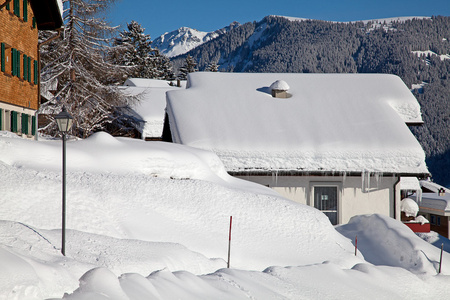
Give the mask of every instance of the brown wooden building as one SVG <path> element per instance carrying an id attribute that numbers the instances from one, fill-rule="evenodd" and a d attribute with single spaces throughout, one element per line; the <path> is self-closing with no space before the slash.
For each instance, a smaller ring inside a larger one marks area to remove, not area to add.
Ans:
<path id="1" fill-rule="evenodd" d="M 52 30 L 60 28 L 62 24 L 61 10 L 62 6 L 61 1 L 55 0 L 0 0 L 0 102 L 0 130 L 10 131 L 29 138 L 36 135 L 36 112 L 39 107 L 39 61 L 38 30 Z"/>

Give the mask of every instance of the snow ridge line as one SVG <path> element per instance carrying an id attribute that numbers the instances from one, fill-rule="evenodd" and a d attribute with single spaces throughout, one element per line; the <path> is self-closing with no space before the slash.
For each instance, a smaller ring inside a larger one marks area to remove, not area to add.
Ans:
<path id="1" fill-rule="evenodd" d="M 56 248 L 49 240 L 36 230 L 30 226 L 20 222 L 17 223 L 31 230 L 38 235 L 49 244 L 56 250 L 58 251 L 62 249 L 60 249 Z"/>

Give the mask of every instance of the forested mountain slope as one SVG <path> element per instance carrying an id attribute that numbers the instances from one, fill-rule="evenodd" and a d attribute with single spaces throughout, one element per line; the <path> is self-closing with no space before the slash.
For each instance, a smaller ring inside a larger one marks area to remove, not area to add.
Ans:
<path id="1" fill-rule="evenodd" d="M 219 71 L 242 72 L 288 72 L 321 73 L 389 73 L 399 75 L 412 90 L 421 105 L 425 125 L 411 129 L 426 151 L 427 163 L 435 181 L 450 186 L 450 125 L 450 17 L 413 18 L 408 20 L 385 22 L 362 22 L 342 23 L 313 20 L 302 20 L 292 21 L 284 17 L 269 16 L 258 22 L 246 23 L 217 38 L 188 52 L 198 62 L 199 70 L 204 70 L 209 64 L 214 62 L 220 65 Z M 183 65 L 185 55 L 173 58 L 175 67 Z"/>

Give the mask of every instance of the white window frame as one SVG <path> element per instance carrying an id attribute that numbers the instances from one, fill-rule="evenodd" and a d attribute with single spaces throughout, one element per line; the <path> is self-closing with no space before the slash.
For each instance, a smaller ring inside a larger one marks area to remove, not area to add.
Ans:
<path id="1" fill-rule="evenodd" d="M 342 182 L 338 181 L 311 181 L 309 184 L 309 190 L 308 205 L 314 207 L 315 207 L 314 198 L 315 190 L 314 192 L 315 187 L 336 187 L 337 189 L 337 224 L 341 224 L 342 216 Z"/>

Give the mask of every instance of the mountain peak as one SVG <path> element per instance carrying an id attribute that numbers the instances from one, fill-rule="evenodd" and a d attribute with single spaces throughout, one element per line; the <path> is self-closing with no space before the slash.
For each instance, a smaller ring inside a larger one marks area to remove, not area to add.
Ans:
<path id="1" fill-rule="evenodd" d="M 223 34 L 227 32 L 236 27 L 240 26 L 239 22 L 234 21 L 230 25 L 212 32 L 205 32 L 195 29 L 188 27 L 180 27 L 179 29 L 169 32 L 167 32 L 159 37 L 153 41 L 153 46 L 159 49 L 161 53 L 169 57 L 174 57 L 186 53 L 194 48 Z"/>

